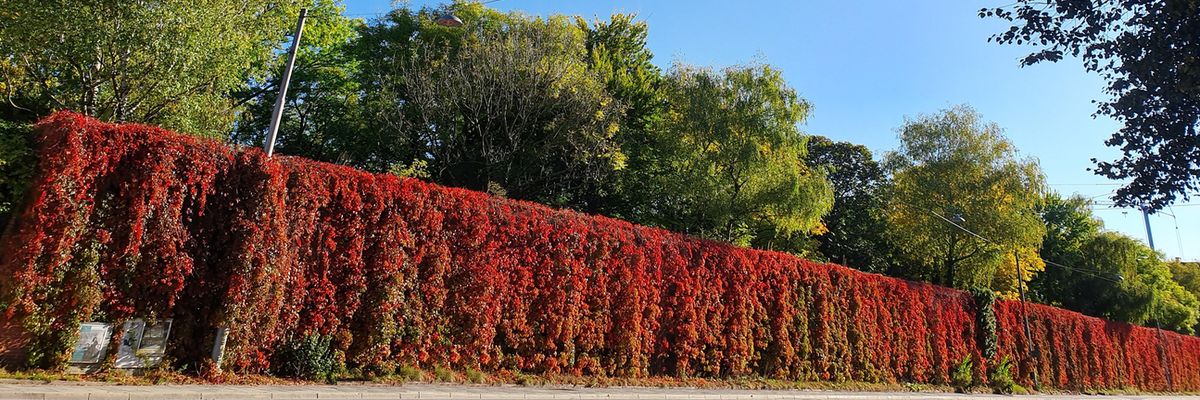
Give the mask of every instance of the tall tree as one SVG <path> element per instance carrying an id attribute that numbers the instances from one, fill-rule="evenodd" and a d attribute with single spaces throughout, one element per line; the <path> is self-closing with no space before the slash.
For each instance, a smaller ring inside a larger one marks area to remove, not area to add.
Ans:
<path id="1" fill-rule="evenodd" d="M 836 142 L 822 136 L 813 136 L 808 139 L 808 155 L 804 161 L 811 169 L 823 169 L 831 184 L 833 191 L 833 205 L 831 210 L 823 219 L 828 232 L 816 237 L 820 254 L 831 261 L 840 262 L 857 269 L 873 272 L 887 272 L 896 265 L 894 258 L 895 250 L 884 236 L 886 221 L 883 211 L 883 190 L 888 183 L 883 168 L 874 158 L 870 150 L 864 146 L 847 142 Z"/>
<path id="2" fill-rule="evenodd" d="M 815 231 L 821 228 L 820 219 L 832 206 L 831 188 L 824 176 L 804 165 L 807 137 L 799 131 L 798 125 L 808 114 L 809 104 L 784 82 L 779 71 L 765 65 L 732 67 L 719 71 L 677 64 L 667 78 L 666 92 L 669 108 L 662 120 L 654 125 L 656 147 L 665 173 L 658 179 L 644 183 L 645 190 L 657 193 L 661 198 L 655 203 L 657 224 L 743 245 L 789 250 L 788 240 L 795 234 Z"/>
<path id="3" fill-rule="evenodd" d="M 1185 282 L 1191 282 L 1188 275 L 1175 276 L 1176 268 L 1163 262 L 1158 254 L 1141 242 L 1119 233 L 1104 231 L 1100 220 L 1093 216 L 1088 200 L 1077 196 L 1066 198 L 1053 193 L 1046 196 L 1039 209 L 1047 228 L 1040 253 L 1044 259 L 1057 263 L 1041 273 L 1030 283 L 1031 295 L 1035 300 L 1097 316 L 1138 324 L 1154 323 L 1181 332 L 1194 332 L 1198 314 L 1196 295 Z"/>
<path id="4" fill-rule="evenodd" d="M 1048 193 L 1037 209 L 1046 227 L 1039 255 L 1044 259 L 1074 268 L 1090 265 L 1090 261 L 1083 251 L 1083 247 L 1100 233 L 1104 224 L 1092 214 L 1090 200 L 1077 196 L 1065 198 L 1056 193 Z M 1078 271 L 1061 267 L 1049 267 L 1030 282 L 1031 297 L 1045 303 L 1077 310 L 1081 309 L 1080 302 L 1091 300 L 1086 296 L 1078 292 L 1080 279 L 1089 279 L 1089 271 Z"/>
<path id="5" fill-rule="evenodd" d="M 899 150 L 889 154 L 886 163 L 894 178 L 887 201 L 888 235 L 902 253 L 916 262 L 918 269 L 906 272 L 911 277 L 928 279 L 951 287 L 990 287 L 1003 294 L 1014 294 L 1017 288 L 1016 269 L 1018 258 L 1026 281 L 1044 267 L 1036 252 L 1042 240 L 1044 228 L 1034 209 L 1041 196 L 1044 177 L 1036 161 L 1019 158 L 1016 149 L 1003 135 L 998 125 L 984 122 L 977 112 L 967 106 L 959 106 L 933 115 L 927 115 L 907 122 L 901 129 Z M 981 238 L 964 232 L 956 224 L 977 233 Z"/>
<path id="6" fill-rule="evenodd" d="M 1159 255 L 1144 244 L 1127 236 L 1112 232 L 1102 232 L 1083 246 L 1082 250 L 1096 276 L 1082 279 L 1076 284 L 1080 287 L 1076 292 L 1081 296 L 1075 309 L 1084 313 L 1137 324 L 1152 324 L 1190 334 L 1197 323 L 1199 302 L 1195 296 L 1173 280 L 1169 267 L 1160 259 Z"/>
<path id="7" fill-rule="evenodd" d="M 506 20 L 481 18 L 463 27 L 465 34 L 456 45 L 430 33 L 409 46 L 410 55 L 396 56 L 378 78 L 387 106 L 382 115 L 395 133 L 388 148 L 409 149 L 411 158 L 398 160 L 427 165 L 430 177 L 437 182 L 561 206 L 573 206 L 579 189 L 624 166 L 624 158 L 613 138 L 617 132 L 623 109 L 605 90 L 604 83 L 587 67 L 584 32 L 570 20 L 561 16 L 538 21 L 513 15 Z"/>
<path id="8" fill-rule="evenodd" d="M 1177 259 L 1167 264 L 1173 280 L 1194 296 L 1200 299 L 1200 262 L 1183 262 Z M 1200 332 L 1200 324 L 1193 325 L 1193 333 Z"/>
<path id="9" fill-rule="evenodd" d="M 615 14 L 607 20 L 598 20 L 590 24 L 576 16 L 577 23 L 586 33 L 586 44 L 590 69 L 605 83 L 607 92 L 624 107 L 624 116 L 620 122 L 620 128 L 614 137 L 626 158 L 625 167 L 598 184 L 595 188 L 588 189 L 586 204 L 582 204 L 585 210 L 633 220 L 642 219 L 644 213 L 650 210 L 646 205 L 655 201 L 644 191 L 638 189 L 638 183 L 648 180 L 660 173 L 652 144 L 651 126 L 662 114 L 666 106 L 662 93 L 663 79 L 662 72 L 652 61 L 653 54 L 646 46 L 648 28 L 645 22 L 637 21 L 633 15 Z"/>
<path id="10" fill-rule="evenodd" d="M 19 95 L 3 107 L 15 108 L 3 114 L 21 114 L 27 120 L 49 110 L 70 109 L 106 120 L 156 123 L 186 132 L 218 136 L 226 136 L 236 113 L 228 95 L 262 72 L 277 45 L 283 41 L 298 11 L 298 3 L 288 0 L 154 0 L 106 2 L 74 0 L 8 0 L 0 3 L 0 57 L 19 72 L 6 75 Z"/>
<path id="11" fill-rule="evenodd" d="M 1014 24 L 1009 29 L 990 38 L 1001 44 L 1034 45 L 1040 48 L 1020 61 L 1023 67 L 1045 61 L 1057 62 L 1067 54 L 1082 58 L 1085 69 L 1098 73 L 1108 81 L 1106 92 L 1111 98 L 1099 102 L 1097 114 L 1112 117 L 1125 125 L 1106 141 L 1107 145 L 1120 148 L 1124 155 L 1117 160 L 1097 162 L 1096 173 L 1113 179 L 1128 180 L 1127 185 L 1117 190 L 1114 198 L 1119 205 L 1145 207 L 1156 210 L 1171 204 L 1179 197 L 1186 200 L 1200 189 L 1200 88 L 1200 11 L 1199 0 L 1140 1 L 1018 0 L 1010 5 L 979 10 L 980 17 L 996 17 Z"/>

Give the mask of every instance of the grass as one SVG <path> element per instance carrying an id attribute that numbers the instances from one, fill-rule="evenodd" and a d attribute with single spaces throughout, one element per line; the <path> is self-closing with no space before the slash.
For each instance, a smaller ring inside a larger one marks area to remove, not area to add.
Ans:
<path id="1" fill-rule="evenodd" d="M 441 366 L 436 366 L 433 371 L 433 374 L 437 382 L 443 382 L 452 383 L 457 381 L 455 378 L 453 371 L 448 368 Z"/>

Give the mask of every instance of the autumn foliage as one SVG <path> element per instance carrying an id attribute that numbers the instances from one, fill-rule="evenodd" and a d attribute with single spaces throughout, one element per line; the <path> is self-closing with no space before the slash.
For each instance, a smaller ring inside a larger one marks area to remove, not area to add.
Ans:
<path id="1" fill-rule="evenodd" d="M 396 177 L 285 156 L 268 159 L 258 149 L 240 149 L 147 126 L 107 124 L 61 112 L 40 123 L 40 172 L 31 201 L 0 243 L 0 305 L 30 333 L 32 360 L 51 365 L 62 362 L 74 325 L 87 320 L 119 321 L 132 317 L 174 318 L 171 348 L 176 365 L 199 365 L 207 355 L 215 325 L 231 328 L 225 366 L 237 372 L 270 372 L 276 351 L 290 340 L 313 335 L 328 337 L 346 367 L 384 374 L 406 365 L 616 376 L 762 376 L 792 379 L 947 383 L 951 369 L 966 357 L 972 359 L 978 381 L 985 381 L 987 364 L 977 345 L 975 300 L 969 293 L 811 262 L 781 253 L 750 250 L 623 222 Z M 1016 380 L 1028 386 L 1036 369 L 1043 385 L 1064 388 L 1200 389 L 1200 339 L 1097 319 L 1050 307 L 1029 306 L 1037 358 L 1029 358 L 1017 303 L 997 301 L 999 356 L 1013 358 Z M 1170 384 L 1160 359 L 1170 363 Z"/>

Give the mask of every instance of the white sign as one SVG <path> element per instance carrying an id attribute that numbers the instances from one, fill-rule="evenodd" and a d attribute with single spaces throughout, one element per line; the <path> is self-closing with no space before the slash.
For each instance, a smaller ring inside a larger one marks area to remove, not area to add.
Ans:
<path id="1" fill-rule="evenodd" d="M 71 355 L 69 362 L 79 364 L 89 364 L 101 362 L 106 353 L 106 349 L 111 338 L 111 328 L 108 324 L 102 323 L 82 323 L 79 328 L 78 336 L 74 350 Z"/>
<path id="2" fill-rule="evenodd" d="M 152 367 L 158 364 L 165 355 L 167 341 L 171 325 L 171 320 L 160 321 L 156 324 L 148 325 L 142 319 L 136 319 L 125 322 L 124 331 L 116 359 L 113 367 L 124 369 L 131 369 Z"/>

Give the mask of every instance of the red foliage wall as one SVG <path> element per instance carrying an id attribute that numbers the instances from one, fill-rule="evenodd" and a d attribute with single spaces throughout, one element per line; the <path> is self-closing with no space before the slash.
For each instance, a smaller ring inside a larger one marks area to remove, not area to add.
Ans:
<path id="1" fill-rule="evenodd" d="M 968 293 L 805 261 L 785 254 L 743 249 L 622 222 L 405 179 L 290 157 L 267 159 L 256 149 L 239 149 L 146 126 L 106 124 L 61 112 L 41 122 L 41 177 L 13 232 L 0 242 L 0 303 L 30 331 L 34 345 L 57 351 L 55 333 L 83 320 L 147 316 L 175 318 L 172 346 L 178 363 L 197 363 L 207 352 L 213 326 L 231 327 L 226 366 L 241 372 L 268 371 L 275 350 L 288 339 L 311 334 L 330 335 L 348 366 L 385 372 L 403 363 L 602 375 L 770 376 L 796 379 L 945 382 L 954 364 L 967 357 L 975 359 L 976 375 L 984 374 L 974 334 L 975 308 Z M 1200 389 L 1200 340 L 1096 319 L 1048 307 L 1032 307 L 1030 315 L 1041 354 L 1033 361 L 1025 357 L 1019 314 L 1011 303 L 997 305 L 1002 354 L 1016 359 L 1018 379 L 1028 382 L 1035 367 L 1045 383 L 1059 387 L 1167 387 L 1156 347 L 1165 342 L 1175 389 Z"/>

